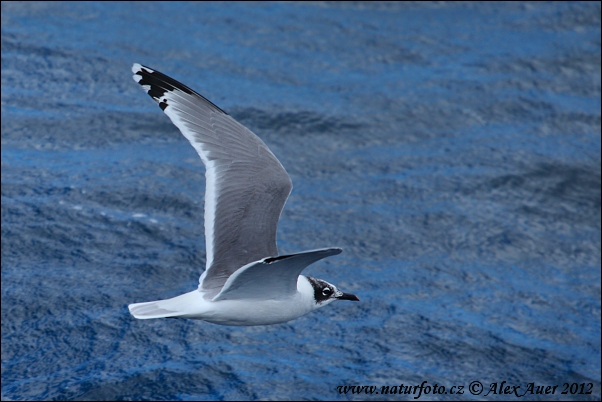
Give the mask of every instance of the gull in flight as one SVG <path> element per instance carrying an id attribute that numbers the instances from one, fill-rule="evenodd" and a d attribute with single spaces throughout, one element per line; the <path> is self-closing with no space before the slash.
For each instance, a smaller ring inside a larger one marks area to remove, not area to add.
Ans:
<path id="1" fill-rule="evenodd" d="M 279 217 L 292 188 L 291 179 L 279 161 L 261 139 L 203 96 L 170 77 L 137 63 L 132 66 L 133 78 L 156 102 L 196 150 L 206 168 L 205 212 L 204 217 L 206 248 L 206 269 L 200 277 L 198 289 L 170 299 L 130 304 L 129 311 L 136 319 L 171 318 L 183 318 L 198 319 L 217 324 L 246 326 L 275 324 L 290 321 L 337 300 L 360 300 L 357 296 L 339 291 L 335 286 L 325 281 L 300 274 L 309 265 L 319 260 L 342 252 L 341 248 L 324 248 L 287 255 L 277 255 L 276 232 Z"/>

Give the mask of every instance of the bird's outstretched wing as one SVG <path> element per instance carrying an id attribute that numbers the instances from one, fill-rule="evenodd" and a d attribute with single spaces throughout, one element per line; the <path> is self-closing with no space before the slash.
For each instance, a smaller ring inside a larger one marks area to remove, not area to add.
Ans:
<path id="1" fill-rule="evenodd" d="M 201 277 L 200 284 L 209 297 L 216 295 L 231 275 L 241 267 L 269 256 L 277 256 L 276 235 L 277 224 L 283 207 L 292 189 L 292 183 L 286 171 L 262 140 L 204 97 L 177 81 L 155 70 L 136 63 L 132 66 L 133 78 L 156 102 L 196 150 L 206 168 L 205 213 L 204 217 L 207 261 L 205 271 Z"/>
<path id="2" fill-rule="evenodd" d="M 220 293 L 215 296 L 211 301 L 243 299 L 248 300 L 283 299 L 297 293 L 297 280 L 302 271 L 311 264 L 319 260 L 342 252 L 341 248 L 326 248 L 307 251 L 295 254 L 269 258 L 265 258 L 260 261 L 251 263 L 234 272 L 226 282 Z"/>

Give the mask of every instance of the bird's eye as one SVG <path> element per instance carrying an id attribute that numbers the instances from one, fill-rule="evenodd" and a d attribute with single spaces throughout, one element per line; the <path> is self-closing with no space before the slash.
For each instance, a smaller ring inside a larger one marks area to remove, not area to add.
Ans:
<path id="1" fill-rule="evenodd" d="M 327 287 L 325 287 L 322 292 L 323 296 L 327 296 L 331 294 L 331 289 Z"/>

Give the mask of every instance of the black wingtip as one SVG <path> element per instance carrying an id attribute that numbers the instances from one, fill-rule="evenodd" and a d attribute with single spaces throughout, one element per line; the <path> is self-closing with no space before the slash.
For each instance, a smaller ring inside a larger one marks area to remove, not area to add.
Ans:
<path id="1" fill-rule="evenodd" d="M 336 248 L 332 248 L 333 252 L 333 255 L 335 255 L 339 254 L 343 252 L 343 249 L 338 247 L 334 247 Z"/>
<path id="2" fill-rule="evenodd" d="M 154 100 L 158 102 L 163 111 L 169 105 L 162 100 L 162 96 L 168 91 L 173 91 L 177 89 L 183 92 L 191 95 L 193 94 L 199 97 L 219 111 L 227 116 L 227 113 L 203 96 L 176 80 L 156 70 L 138 63 L 134 63 L 132 67 L 132 71 L 134 74 L 133 79 L 142 86 L 148 86 L 147 92 Z"/>
<path id="3" fill-rule="evenodd" d="M 269 264 L 281 260 L 296 257 L 300 255 L 307 254 L 322 254 L 318 259 L 320 259 L 339 254 L 343 251 L 342 249 L 337 247 L 331 248 L 305 251 L 300 253 L 264 258 L 262 262 Z"/>

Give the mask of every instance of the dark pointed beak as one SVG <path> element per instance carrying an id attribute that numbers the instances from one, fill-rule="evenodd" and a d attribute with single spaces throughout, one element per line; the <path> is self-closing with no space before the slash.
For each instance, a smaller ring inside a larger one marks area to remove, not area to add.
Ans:
<path id="1" fill-rule="evenodd" d="M 342 300 L 348 300 L 355 301 L 359 301 L 359 298 L 355 295 L 348 293 L 342 293 L 342 295 L 337 297 L 337 299 Z"/>

